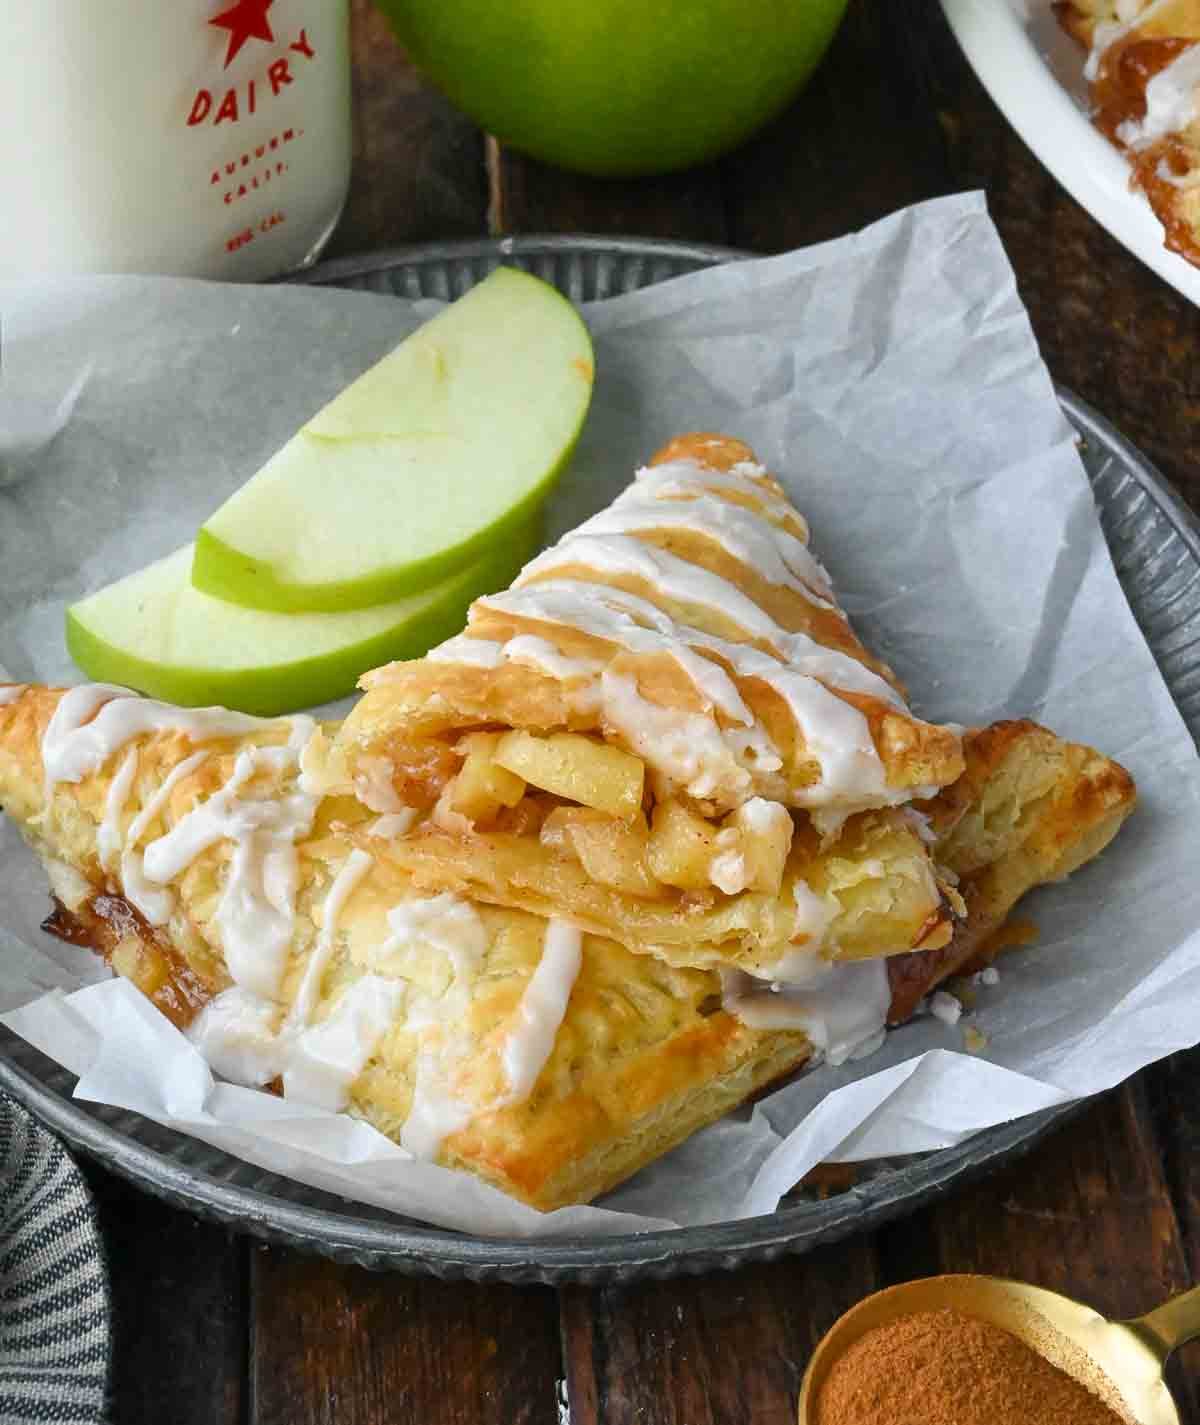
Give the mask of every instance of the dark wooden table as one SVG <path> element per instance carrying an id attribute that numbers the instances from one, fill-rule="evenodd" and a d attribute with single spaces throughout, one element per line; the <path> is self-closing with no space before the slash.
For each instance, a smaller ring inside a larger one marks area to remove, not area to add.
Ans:
<path id="1" fill-rule="evenodd" d="M 1101 1100 L 1009 1170 L 885 1230 L 794 1260 L 723 1275 L 616 1289 L 480 1287 L 369 1273 L 253 1242 L 171 1210 L 93 1167 L 88 1170 L 101 1202 L 118 1305 L 114 1417 L 120 1425 L 393 1425 L 594 1425 L 785 1425 L 795 1419 L 797 1388 L 812 1346 L 840 1312 L 879 1286 L 939 1271 L 984 1271 L 1019 1276 L 1086 1298 L 1107 1314 L 1136 1314 L 1200 1278 L 1200 1053 L 1175 1055 Z M 812 87 L 765 134 L 724 161 L 677 177 L 605 183 L 564 175 L 499 148 L 422 83 L 367 0 L 354 0 L 358 155 L 352 197 L 329 256 L 439 239 L 526 232 L 624 233 L 712 241 L 768 253 L 842 234 L 909 202 L 965 188 L 985 188 L 1051 372 L 1095 405 L 1147 452 L 1200 510 L 1200 313 L 1122 249 L 1061 190 L 1008 127 L 964 63 L 933 0 L 852 0 L 848 20 Z M 1200 1353 L 1183 1352 L 1174 1376 L 1185 1419 L 1200 1421 Z"/>

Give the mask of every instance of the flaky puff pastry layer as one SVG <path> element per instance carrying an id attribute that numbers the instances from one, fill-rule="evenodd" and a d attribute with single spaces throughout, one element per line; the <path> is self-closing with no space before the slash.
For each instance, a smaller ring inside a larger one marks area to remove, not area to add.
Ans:
<path id="1" fill-rule="evenodd" d="M 680 966 L 700 969 L 733 968 L 764 978 L 776 977 L 779 964 L 799 949 L 816 949 L 836 960 L 872 958 L 947 945 L 962 909 L 955 889 L 943 879 L 914 819 L 892 810 L 860 814 L 850 819 L 833 842 L 824 844 L 809 825 L 795 827 L 779 890 L 722 895 L 715 887 L 687 891 L 660 884 L 652 894 L 634 894 L 602 882 L 566 850 L 500 829 L 463 836 L 427 823 L 394 841 L 389 855 L 423 892 L 453 891 L 482 902 L 509 906 L 544 916 L 563 915 L 593 932 Z"/>
<path id="2" fill-rule="evenodd" d="M 390 665 L 363 678 L 367 693 L 313 769 L 329 788 L 356 795 L 375 809 L 410 806 L 423 816 L 398 853 L 420 884 L 544 914 L 558 905 L 589 928 L 688 966 L 725 965 L 765 975 L 781 957 L 814 940 L 842 955 L 869 956 L 946 943 L 953 910 L 919 837 L 896 808 L 953 780 L 963 768 L 958 734 L 912 717 L 890 672 L 861 646 L 808 546 L 808 526 L 747 446 L 725 436 L 683 436 L 663 449 L 616 502 L 527 566 L 510 591 L 476 601 L 465 634 L 414 662 Z M 507 738 L 494 749 L 515 792 L 482 814 L 464 789 L 480 732 L 520 734 L 563 759 L 550 776 L 513 755 Z M 586 791 L 588 742 L 619 752 L 636 773 L 627 808 L 612 810 Z M 712 878 L 678 867 L 681 824 L 692 841 L 712 840 Z M 769 873 L 748 868 L 763 861 L 756 828 L 772 820 L 783 843 Z M 565 824 L 563 809 L 580 805 L 613 818 L 612 826 Z"/>
<path id="3" fill-rule="evenodd" d="M 1012 720 L 969 731 L 963 740 L 967 766 L 961 779 L 925 805 L 935 835 L 937 859 L 956 876 L 966 910 L 948 947 L 922 955 L 896 957 L 887 962 L 893 995 L 889 1023 L 898 1023 L 909 1017 L 928 989 L 935 965 L 937 979 L 981 969 L 1010 944 L 1021 943 L 1023 935 L 1008 939 L 1005 924 L 1020 899 L 1036 886 L 1062 880 L 1099 854 L 1111 841 L 1136 805 L 1136 784 L 1124 767 L 1088 746 L 1066 741 L 1029 720 Z"/>
<path id="4" fill-rule="evenodd" d="M 442 897 L 414 899 L 412 880 L 391 854 L 397 844 L 355 800 L 325 799 L 296 843 L 295 918 L 274 1001 L 258 1008 L 229 1062 L 266 1066 L 228 1076 L 280 1086 L 294 1070 L 327 1106 L 344 1107 L 401 1141 L 418 1101 L 458 1105 L 433 1153 L 440 1162 L 472 1173 L 543 1210 L 596 1196 L 773 1080 L 807 1062 L 813 1047 L 798 1030 L 752 1030 L 723 1009 L 719 975 L 681 968 L 585 933 L 561 1023 L 527 1094 L 514 1102 L 506 1052 L 520 1021 L 525 993 L 547 950 L 547 922 L 530 914 Z M 226 837 L 201 850 L 167 887 L 175 899 L 169 919 L 153 927 L 129 900 L 119 860 L 101 852 L 105 825 L 117 825 L 125 849 L 144 849 L 222 794 L 246 749 L 279 749 L 294 731 L 285 722 L 236 737 L 199 737 L 163 730 L 136 737 L 79 779 L 46 789 L 41 746 L 62 692 L 31 688 L 0 704 L 0 800 L 46 862 L 59 904 L 47 928 L 101 953 L 179 1025 L 195 1032 L 233 992 L 219 909 L 239 847 Z M 973 956 L 989 955 L 1002 943 L 993 936 L 1019 894 L 1038 881 L 1061 877 L 1105 845 L 1133 804 L 1132 782 L 1116 764 L 1030 724 L 1003 724 L 968 736 L 967 773 L 926 809 L 944 854 L 960 873 L 969 914 L 951 949 L 891 959 L 892 1023 Z M 368 980 L 389 1007 L 387 1020 L 331 1102 L 328 1065 L 314 1049 L 298 1064 L 262 1048 L 263 1025 L 276 1035 L 311 986 L 303 1031 L 329 1031 Z M 287 764 L 246 780 L 241 791 L 248 806 L 296 794 L 296 770 Z M 134 844 L 131 824 L 174 776 L 174 786 Z M 114 824 L 112 794 L 132 750 L 137 763 Z M 314 986 L 309 970 L 324 934 L 328 956 Z M 208 754 L 203 763 L 178 777 L 199 748 Z M 410 933 L 397 935 L 397 914 Z"/>
<path id="5" fill-rule="evenodd" d="M 361 680 L 367 693 L 344 723 L 337 745 L 343 770 L 368 797 L 383 778 L 407 806 L 432 807 L 457 767 L 456 740 L 467 729 L 483 726 L 589 733 L 644 759 L 651 773 L 714 810 L 727 811 L 754 794 L 790 805 L 853 811 L 906 800 L 908 792 L 948 784 L 962 771 L 961 750 L 955 732 L 919 721 L 905 707 L 893 673 L 865 650 L 835 599 L 828 577 L 809 551 L 807 525 L 746 445 L 726 437 L 697 434 L 679 438 L 659 452 L 617 501 L 529 564 L 508 592 L 475 601 L 464 634 L 419 660 L 376 669 Z M 856 758 L 832 744 L 857 738 Z M 751 744 L 746 756 L 730 752 L 740 739 Z"/>
<path id="6" fill-rule="evenodd" d="M 1143 191 L 1164 228 L 1165 246 L 1200 265 L 1200 119 L 1189 120 L 1163 133 L 1142 131 L 1141 124 L 1147 113 L 1147 86 L 1161 73 L 1200 43 L 1200 0 L 1069 0 L 1054 7 L 1061 23 L 1091 54 L 1091 96 L 1096 126 L 1129 158 L 1133 185 Z"/>
<path id="7" fill-rule="evenodd" d="M 584 934 L 563 1020 L 528 1095 L 514 1103 L 503 1055 L 520 1021 L 522 998 L 543 957 L 548 922 L 522 912 L 419 897 L 403 870 L 388 860 L 388 839 L 362 835 L 376 819 L 355 801 L 325 799 L 316 810 L 310 832 L 298 838 L 293 932 L 273 1002 L 260 997 L 213 1061 L 231 1077 L 285 1088 L 294 1069 L 328 1107 L 345 1107 L 399 1142 L 419 1097 L 440 1106 L 445 1136 L 417 1135 L 438 1163 L 472 1173 L 542 1210 L 594 1198 L 812 1054 L 803 1032 L 751 1030 L 721 1008 L 720 978 L 629 953 L 611 941 Z M 62 691 L 33 687 L 0 708 L 0 802 L 44 861 L 58 902 L 46 928 L 102 955 L 180 1027 L 195 1031 L 237 990 L 225 955 L 219 909 L 238 847 L 225 838 L 201 851 L 167 887 L 175 902 L 168 921 L 153 927 L 131 902 L 120 865 L 102 865 L 100 840 L 115 780 L 131 749 L 138 761 L 118 818 L 122 835 L 186 760 L 205 749 L 207 760 L 177 781 L 133 849 L 145 849 L 219 794 L 247 748 L 280 748 L 290 729 L 280 725 L 241 737 L 198 740 L 172 731 L 138 736 L 77 782 L 60 781 L 46 798 L 41 745 Z M 335 1103 L 319 1063 L 273 1055 L 269 1042 L 293 1012 L 334 904 L 331 950 L 301 1031 L 332 1026 L 354 990 L 369 978 L 390 1009 L 390 1021 Z M 296 771 L 267 769 L 244 784 L 244 807 L 295 794 Z M 410 930 L 398 935 L 393 917 L 398 910 Z M 344 895 L 353 858 L 360 872 Z"/>

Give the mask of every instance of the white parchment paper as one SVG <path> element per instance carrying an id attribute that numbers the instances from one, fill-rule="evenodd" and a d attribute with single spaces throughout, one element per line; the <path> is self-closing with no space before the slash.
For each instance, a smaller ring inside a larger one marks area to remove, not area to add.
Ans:
<path id="1" fill-rule="evenodd" d="M 953 1144 L 984 1127 L 1109 1087 L 1151 1061 L 1200 1039 L 1200 762 L 1116 582 L 1082 468 L 981 197 L 975 195 L 925 203 L 837 243 L 693 275 L 589 308 L 599 369 L 594 408 L 573 467 L 552 503 L 551 537 L 608 503 L 643 459 L 675 433 L 703 427 L 749 440 L 811 521 L 815 544 L 863 636 L 903 674 L 923 715 L 967 723 L 1028 715 L 1123 760 L 1139 781 L 1141 807 L 1109 852 L 1069 881 L 1029 898 L 1039 942 L 1003 960 L 1000 984 L 982 990 L 973 1022 L 989 1039 L 983 1054 L 964 1053 L 961 1029 L 927 1018 L 894 1032 L 873 1058 L 835 1070 L 821 1067 L 702 1133 L 594 1207 L 541 1216 L 464 1177 L 418 1162 L 361 1123 L 216 1082 L 190 1045 L 131 988 L 37 929 L 47 904 L 43 876 L 9 825 L 0 821 L 0 1004 L 10 1025 L 79 1075 L 78 1097 L 124 1106 L 319 1188 L 481 1234 L 617 1233 L 765 1213 L 817 1161 L 889 1157 Z M 0 288 L 5 341 L 0 404 L 0 659 L 15 679 L 79 681 L 62 644 L 64 604 L 177 547 L 306 417 L 413 328 L 429 309 L 373 295 L 281 287 L 249 288 L 156 279 L 97 278 Z"/>

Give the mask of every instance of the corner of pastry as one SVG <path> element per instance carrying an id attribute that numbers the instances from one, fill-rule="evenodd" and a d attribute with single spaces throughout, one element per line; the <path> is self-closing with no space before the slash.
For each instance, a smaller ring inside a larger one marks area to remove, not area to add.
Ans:
<path id="1" fill-rule="evenodd" d="M 1023 935 L 1007 941 L 1000 931 L 1018 901 L 1036 886 L 1063 879 L 1104 851 L 1136 806 L 1136 785 L 1124 767 L 1088 746 L 1067 741 L 1030 720 L 1012 720 L 969 731 L 964 738 L 966 768 L 959 782 L 925 805 L 936 834 L 934 858 L 955 880 L 966 914 L 956 923 L 951 941 L 941 950 L 895 957 L 887 961 L 894 994 L 889 1023 L 903 1022 L 935 984 L 954 974 L 981 969 L 1008 944 L 1026 943 Z"/>
<path id="2" fill-rule="evenodd" d="M 960 814 L 939 840 L 936 858 L 961 878 L 1009 858 L 1019 846 L 1035 863 L 1039 882 L 1066 876 L 1105 847 L 1136 805 L 1136 787 L 1125 767 L 1084 744 L 1068 742 L 1030 720 L 1011 720 L 968 732 L 964 738 L 965 769 L 961 789 L 950 788 L 944 795 L 952 802 L 964 788 L 968 796 Z"/>
<path id="3" fill-rule="evenodd" d="M 416 1050 L 402 1030 L 388 1037 L 351 1091 L 351 1110 L 439 1164 L 469 1171 L 541 1211 L 592 1200 L 744 1099 L 752 1090 L 798 1067 L 812 1054 L 812 1044 L 800 1031 L 762 1033 L 721 1009 L 718 979 L 702 972 L 677 969 L 598 937 L 583 935 L 566 1006 L 549 1050 L 532 1083 L 513 1024 L 525 987 L 546 956 L 547 922 L 521 912 L 482 907 L 476 910 L 486 931 L 486 948 L 467 1003 L 444 1034 Z"/>

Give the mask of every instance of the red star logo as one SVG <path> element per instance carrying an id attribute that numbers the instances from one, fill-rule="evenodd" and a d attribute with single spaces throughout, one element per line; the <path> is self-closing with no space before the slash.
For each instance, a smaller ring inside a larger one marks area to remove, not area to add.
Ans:
<path id="1" fill-rule="evenodd" d="M 253 38 L 273 43 L 274 37 L 266 14 L 275 0 L 236 0 L 236 2 L 210 20 L 211 25 L 227 29 L 231 33 L 225 62 L 227 69 L 247 42 Z"/>

